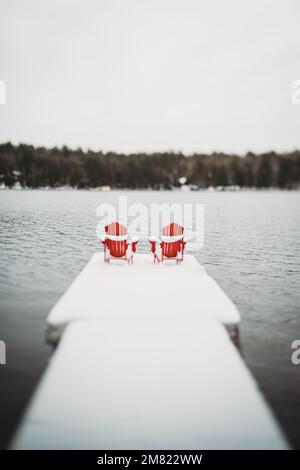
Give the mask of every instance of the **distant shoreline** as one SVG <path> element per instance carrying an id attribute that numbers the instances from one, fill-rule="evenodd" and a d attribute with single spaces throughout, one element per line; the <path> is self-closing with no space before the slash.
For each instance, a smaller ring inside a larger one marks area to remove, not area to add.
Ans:
<path id="1" fill-rule="evenodd" d="M 300 189 L 300 150 L 282 154 L 271 152 L 256 154 L 249 152 L 243 156 L 218 152 L 207 154 L 198 153 L 190 156 L 186 156 L 179 152 L 124 154 L 89 150 L 85 152 L 81 149 L 73 150 L 66 147 L 58 148 L 32 147 L 34 146 L 22 144 L 15 146 L 9 142 L 0 145 L 0 187 L 31 188 L 60 188 L 93 189 L 102 188 L 102 190 L 117 189 L 136 189 L 167 190 L 180 189 L 185 191 L 194 190 L 211 190 L 224 191 L 274 188 L 283 189 Z"/>
<path id="2" fill-rule="evenodd" d="M 70 192 L 84 191 L 95 192 L 116 192 L 120 191 L 123 192 L 127 191 L 160 192 L 168 191 L 169 192 L 173 191 L 174 192 L 187 193 L 192 192 L 217 192 L 215 193 L 224 192 L 271 192 L 275 191 L 280 192 L 296 192 L 300 191 L 300 187 L 294 188 L 288 188 L 268 187 L 264 188 L 252 187 L 244 187 L 236 189 L 229 188 L 225 187 L 221 189 L 217 187 L 213 187 L 193 189 L 182 189 L 177 187 L 165 189 L 165 188 L 158 189 L 146 188 L 111 188 L 108 190 L 103 190 L 100 188 L 87 187 L 83 188 L 69 187 L 41 187 L 37 188 L 21 187 L 0 187 L 0 191 L 42 191 L 46 192 L 50 191 L 63 192 L 63 191 Z"/>

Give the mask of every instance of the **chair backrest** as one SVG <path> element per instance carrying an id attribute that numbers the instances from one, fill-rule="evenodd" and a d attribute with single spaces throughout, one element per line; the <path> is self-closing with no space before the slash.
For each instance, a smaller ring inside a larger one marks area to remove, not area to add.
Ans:
<path id="1" fill-rule="evenodd" d="M 184 228 L 176 223 L 172 222 L 171 224 L 162 228 L 162 235 L 161 237 L 162 241 L 161 245 L 162 251 L 162 255 L 166 257 L 176 257 L 179 251 L 181 251 L 183 242 L 183 236 Z"/>
<path id="2" fill-rule="evenodd" d="M 113 222 L 105 227 L 106 237 L 106 243 L 109 250 L 112 256 L 116 257 L 120 257 L 125 256 L 128 244 L 127 239 L 128 235 L 128 231 L 126 227 L 121 224 L 117 222 Z"/>
<path id="3" fill-rule="evenodd" d="M 172 223 L 162 228 L 162 235 L 165 236 L 182 236 L 183 238 L 184 227 L 176 223 L 172 222 Z"/>

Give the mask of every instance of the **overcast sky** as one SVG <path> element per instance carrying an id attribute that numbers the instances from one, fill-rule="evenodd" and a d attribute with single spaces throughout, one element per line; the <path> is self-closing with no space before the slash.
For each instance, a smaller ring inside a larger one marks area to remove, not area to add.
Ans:
<path id="1" fill-rule="evenodd" d="M 47 0 L 0 0 L 0 78 L 6 82 L 6 105 L 0 105 L 0 141 L 22 142 L 48 146 L 67 144 L 72 147 L 125 151 L 180 150 L 188 154 L 195 151 L 221 151 L 243 153 L 248 151 L 281 150 L 300 148 L 300 106 L 291 104 L 291 83 L 300 77 L 300 0 Z"/>

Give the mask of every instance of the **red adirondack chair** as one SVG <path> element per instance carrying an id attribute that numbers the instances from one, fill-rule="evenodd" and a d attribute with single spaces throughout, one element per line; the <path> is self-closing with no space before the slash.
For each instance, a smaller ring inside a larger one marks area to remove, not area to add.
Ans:
<path id="1" fill-rule="evenodd" d="M 120 259 L 125 261 L 129 263 L 133 263 L 133 255 L 136 251 L 136 246 L 139 240 L 139 238 L 135 236 L 128 240 L 128 232 L 127 228 L 118 222 L 113 222 L 105 227 L 105 235 L 100 239 L 104 246 L 104 261 L 108 263 L 112 259 Z"/>
<path id="2" fill-rule="evenodd" d="M 150 237 L 151 250 L 154 256 L 154 262 L 162 262 L 166 259 L 172 259 L 179 263 L 183 261 L 184 251 L 186 241 L 183 234 L 184 228 L 176 223 L 172 222 L 171 224 L 162 228 L 161 241 L 155 237 Z"/>

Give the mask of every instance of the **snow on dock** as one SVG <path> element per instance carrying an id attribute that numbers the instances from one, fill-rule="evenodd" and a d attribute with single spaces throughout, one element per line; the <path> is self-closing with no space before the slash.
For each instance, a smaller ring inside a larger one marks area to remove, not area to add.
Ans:
<path id="1" fill-rule="evenodd" d="M 21 426 L 12 445 L 14 449 L 232 449 L 285 449 L 287 445 L 269 409 L 237 350 L 229 339 L 227 331 L 221 323 L 194 315 L 186 315 L 187 309 L 180 315 L 155 315 L 151 318 L 135 311 L 132 316 L 125 312 L 109 316 L 104 314 L 109 303 L 103 300 L 104 294 L 99 286 L 99 293 L 104 303 L 98 321 L 71 321 L 67 327 L 26 413 Z M 80 298 L 74 294 L 80 286 L 79 278 L 72 288 L 72 294 L 65 296 L 67 312 L 63 309 L 64 300 L 52 313 L 52 319 L 57 321 L 59 313 L 64 314 L 64 322 L 69 323 L 68 310 Z M 97 256 L 80 278 L 86 284 L 96 271 Z M 200 284 L 197 294 L 201 300 L 204 288 Z M 84 313 L 91 314 L 92 302 Z M 110 300 L 120 304 L 117 295 Z M 202 274 L 210 282 L 206 274 L 199 271 L 199 278 Z M 76 306 L 76 316 L 81 311 Z"/>
<path id="2" fill-rule="evenodd" d="M 47 340 L 54 344 L 59 340 L 66 325 L 75 320 L 103 320 L 108 318 L 147 319 L 158 317 L 160 319 L 167 318 L 171 321 L 176 318 L 209 318 L 217 320 L 230 328 L 239 323 L 240 319 L 239 313 L 235 306 L 219 286 L 206 272 L 204 267 L 199 264 L 193 255 L 186 255 L 183 264 L 177 265 L 172 261 L 154 265 L 152 254 L 136 254 L 134 260 L 134 264 L 128 265 L 122 261 L 112 261 L 110 265 L 103 262 L 103 253 L 95 253 L 89 262 L 49 314 L 47 322 Z"/>
<path id="3" fill-rule="evenodd" d="M 16 449 L 281 449 L 288 446 L 270 410 L 228 334 L 231 326 L 236 327 L 240 319 L 237 309 L 218 285 L 192 255 L 187 255 L 181 265 L 170 263 L 154 264 L 151 255 L 137 255 L 132 266 L 120 261 L 104 264 L 102 253 L 96 253 L 52 310 L 47 321 L 47 337 L 50 342 L 58 344 L 42 380 L 28 408 L 12 446 Z"/>

